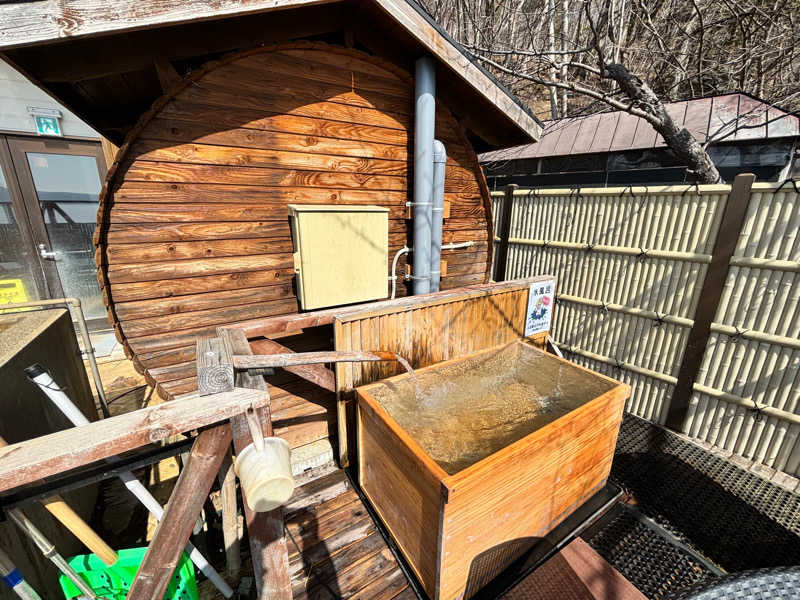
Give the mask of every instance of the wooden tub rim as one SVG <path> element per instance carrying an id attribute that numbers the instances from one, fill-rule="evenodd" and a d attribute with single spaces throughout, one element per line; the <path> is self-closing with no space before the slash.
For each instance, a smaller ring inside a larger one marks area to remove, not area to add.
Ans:
<path id="1" fill-rule="evenodd" d="M 631 389 L 629 385 L 617 380 L 537 348 L 524 337 L 511 342 L 487 348 L 414 370 L 415 373 L 421 373 L 453 363 L 492 352 L 500 351 L 515 344 L 522 344 L 541 354 L 602 379 L 612 384 L 610 389 L 534 431 L 452 475 L 448 474 L 428 453 L 382 406 L 372 395 L 371 390 L 386 383 L 408 377 L 408 373 L 403 373 L 355 388 L 358 394 L 359 403 L 363 401 L 411 451 L 440 481 L 444 489 L 443 500 L 447 504 L 449 493 L 454 492 L 458 484 L 475 477 L 479 477 L 481 472 L 492 468 L 494 463 L 505 459 L 522 448 L 535 442 L 553 427 L 564 426 L 564 418 L 579 413 L 588 412 L 621 394 L 628 398 Z"/>

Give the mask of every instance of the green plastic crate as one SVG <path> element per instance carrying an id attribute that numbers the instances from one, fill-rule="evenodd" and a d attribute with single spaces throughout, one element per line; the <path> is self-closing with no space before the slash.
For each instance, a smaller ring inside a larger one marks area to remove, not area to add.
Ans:
<path id="1" fill-rule="evenodd" d="M 118 551 L 118 560 L 110 567 L 105 565 L 100 558 L 93 554 L 75 556 L 68 561 L 71 567 L 86 580 L 98 597 L 113 600 L 124 600 L 146 552 L 146 548 L 132 548 Z M 193 566 L 184 552 L 181 558 L 165 593 L 164 600 L 198 600 L 198 593 Z M 80 596 L 81 592 L 66 576 L 60 575 L 59 582 L 67 600 Z"/>

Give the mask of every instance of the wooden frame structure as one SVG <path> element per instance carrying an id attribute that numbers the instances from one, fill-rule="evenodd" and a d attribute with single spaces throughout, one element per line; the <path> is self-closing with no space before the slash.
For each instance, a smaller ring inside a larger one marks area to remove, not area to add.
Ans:
<path id="1" fill-rule="evenodd" d="M 230 442 L 238 454 L 251 442 L 251 429 L 243 413 L 254 410 L 265 436 L 273 436 L 270 386 L 260 372 L 251 374 L 247 369 L 280 366 L 328 392 L 337 391 L 342 464 L 349 460 L 347 439 L 353 435 L 353 386 L 394 374 L 394 356 L 406 356 L 415 367 L 424 367 L 524 337 L 525 315 L 530 287 L 553 278 L 542 276 L 515 281 L 477 285 L 416 297 L 408 297 L 376 303 L 261 319 L 217 329 L 217 338 L 197 340 L 198 377 L 203 395 L 191 394 L 168 403 L 0 449 L 0 491 L 97 460 L 183 432 L 208 426 L 195 440 L 190 461 L 181 474 L 163 519 L 155 533 L 129 598 L 141 599 L 162 595 L 201 508 L 198 498 L 205 498 L 216 476 L 220 478 L 223 523 L 229 572 L 237 574 L 240 568 L 236 519 L 236 488 L 231 466 Z M 251 511 L 245 496 L 243 507 L 259 598 L 291 598 L 292 582 L 282 509 L 260 514 Z M 330 328 L 336 334 L 331 351 L 296 354 L 281 342 L 280 337 L 317 328 Z M 547 331 L 531 336 L 530 343 L 545 345 Z M 334 363 L 335 371 L 325 364 Z"/>
<path id="2" fill-rule="evenodd" d="M 324 9 L 333 0 L 259 0 L 222 6 L 207 0 L 193 0 L 189 3 L 137 2 L 133 0 L 115 0 L 100 7 L 88 0 L 48 0 L 33 7 L 25 2 L 11 2 L 0 5 L 0 20 L 7 25 L 0 32 L 0 52 L 46 90 L 55 82 L 63 83 L 69 72 L 78 81 L 118 72 L 109 64 L 98 67 L 97 61 L 89 59 L 87 48 L 96 42 L 101 45 L 111 37 L 121 38 L 157 27 L 203 26 L 207 21 L 215 21 L 218 29 L 224 29 L 222 22 L 248 16 L 252 20 L 263 14 L 279 19 L 281 12 Z M 355 36 L 354 23 L 373 24 L 372 32 L 366 26 L 360 37 L 374 47 L 389 51 L 375 36 L 374 23 L 385 21 L 394 36 L 401 32 L 404 44 L 415 48 L 415 54 L 430 53 L 449 70 L 448 81 L 456 83 L 462 99 L 492 108 L 502 117 L 493 123 L 502 136 L 509 137 L 507 145 L 529 142 L 541 136 L 541 123 L 527 110 L 480 65 L 469 58 L 465 51 L 419 8 L 404 0 L 374 0 L 355 4 L 335 0 L 334 12 L 342 13 L 352 9 L 354 14 L 349 26 L 351 41 Z M 157 70 L 160 81 L 177 76 L 169 60 L 192 53 L 192 44 L 208 53 L 210 43 L 213 51 L 229 50 L 227 36 L 221 36 L 217 42 L 203 38 L 201 47 L 196 40 L 183 40 L 173 49 L 161 41 L 136 49 L 150 58 L 126 57 L 120 60 L 130 72 L 134 66 L 150 66 L 161 61 Z M 261 36 L 268 35 L 275 39 L 290 39 L 330 30 L 340 22 L 332 13 L 320 23 L 307 12 L 300 18 L 276 25 L 267 21 Z M 78 41 L 77 52 L 62 70 L 47 64 L 41 75 L 35 64 L 27 61 L 36 53 L 26 52 L 27 48 L 72 40 Z M 64 104 L 116 142 L 120 144 L 121 138 L 104 130 L 75 100 Z M 495 145 L 499 137 L 474 119 L 469 123 Z"/>
<path id="3" fill-rule="evenodd" d="M 361 486 L 404 554 L 432 600 L 451 600 L 472 595 L 607 483 L 624 406 L 630 387 L 535 348 L 528 348 L 549 360 L 608 383 L 609 389 L 569 413 L 455 474 L 448 474 L 382 406 L 373 394 L 376 389 L 408 379 L 408 375 L 399 375 L 358 388 L 358 469 Z M 418 376 L 494 352 L 508 344 L 431 365 L 416 372 Z"/>

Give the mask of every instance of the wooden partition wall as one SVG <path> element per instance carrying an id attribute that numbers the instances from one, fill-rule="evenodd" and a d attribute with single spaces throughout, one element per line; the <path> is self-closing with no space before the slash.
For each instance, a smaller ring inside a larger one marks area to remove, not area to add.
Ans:
<path id="1" fill-rule="evenodd" d="M 379 350 L 395 352 L 409 361 L 413 368 L 423 367 L 512 341 L 524 337 L 524 332 L 529 291 L 533 283 L 555 280 L 550 274 L 511 281 L 481 286 L 477 289 L 466 289 L 459 294 L 420 300 L 414 304 L 365 307 L 363 311 L 334 316 L 334 345 L 336 350 Z M 337 363 L 335 371 L 338 403 L 338 415 L 340 458 L 342 466 L 349 464 L 348 456 L 352 457 L 354 413 L 353 391 L 356 387 L 403 372 L 403 367 L 395 362 L 373 363 Z M 533 342 L 544 345 L 549 332 L 545 331 L 530 337 Z"/>

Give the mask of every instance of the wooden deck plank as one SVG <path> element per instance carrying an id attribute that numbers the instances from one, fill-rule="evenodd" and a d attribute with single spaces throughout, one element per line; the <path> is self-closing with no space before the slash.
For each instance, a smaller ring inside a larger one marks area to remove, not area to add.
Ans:
<path id="1" fill-rule="evenodd" d="M 348 523 L 364 517 L 367 513 L 365 508 L 357 499 L 311 523 L 296 524 L 290 519 L 286 524 L 286 528 L 301 551 L 322 540 L 340 529 L 347 527 Z"/>
<path id="2" fill-rule="evenodd" d="M 384 577 L 390 572 L 397 567 L 397 563 L 388 547 L 385 548 L 345 570 L 337 572 L 335 578 L 293 596 L 294 600 L 331 600 L 341 598 L 350 598 L 362 589 L 376 580 Z"/>
<path id="3" fill-rule="evenodd" d="M 338 470 L 329 475 L 312 481 L 300 488 L 296 490 L 292 497 L 284 506 L 285 514 L 289 517 L 294 513 L 304 508 L 321 504 L 336 497 L 352 487 L 343 470 Z"/>
<path id="4" fill-rule="evenodd" d="M 365 507 L 351 487 L 344 471 L 339 470 L 310 482 L 298 489 L 293 500 L 293 508 L 287 510 L 286 529 L 293 541 L 289 545 L 293 598 L 299 600 L 326 600 L 336 598 L 357 598 L 375 600 L 390 600 L 402 594 L 408 587 L 408 583 L 395 558 L 375 526 Z"/>
<path id="5" fill-rule="evenodd" d="M 307 549 L 303 550 L 302 554 L 290 553 L 290 573 L 292 577 L 298 576 L 306 573 L 309 566 L 324 562 L 335 553 L 355 542 L 366 537 L 375 531 L 375 525 L 369 517 L 365 517 L 360 520 L 349 524 L 348 528 L 337 532 Z"/>
<path id="6" fill-rule="evenodd" d="M 329 581 L 336 579 L 339 573 L 352 567 L 357 563 L 368 559 L 386 547 L 384 540 L 376 530 L 367 536 L 350 544 L 321 562 L 309 564 L 305 571 L 301 571 L 297 576 L 293 576 L 292 584 L 293 594 L 297 595 L 318 585 L 323 585 Z"/>
<path id="7" fill-rule="evenodd" d="M 408 583 L 406 578 L 399 566 L 393 571 L 363 588 L 349 598 L 352 600 L 390 600 L 403 590 L 408 588 Z"/>

